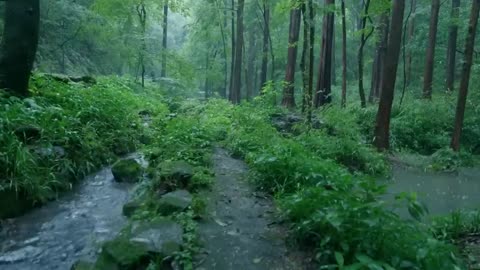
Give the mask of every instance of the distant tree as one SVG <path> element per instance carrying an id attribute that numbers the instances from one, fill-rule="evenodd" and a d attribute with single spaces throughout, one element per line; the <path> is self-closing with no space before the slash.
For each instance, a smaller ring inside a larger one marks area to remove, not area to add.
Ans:
<path id="1" fill-rule="evenodd" d="M 301 14 L 301 10 L 297 7 L 293 7 L 290 12 L 290 26 L 289 30 L 288 51 L 286 70 L 285 81 L 285 85 L 283 93 L 282 105 L 288 108 L 292 108 L 295 107 L 294 90 L 295 77 L 296 61 L 298 49 L 299 34 L 300 30 Z"/>
<path id="2" fill-rule="evenodd" d="M 417 0 L 411 0 L 411 12 L 410 17 L 408 22 L 407 37 L 408 42 L 410 43 L 414 41 L 415 30 L 416 10 L 417 4 Z M 406 64 L 405 62 L 406 68 L 406 79 L 405 77 L 407 86 L 410 83 L 412 76 L 411 77 L 412 71 L 412 63 L 413 61 L 412 50 L 408 50 L 406 57 Z"/>
<path id="3" fill-rule="evenodd" d="M 39 36 L 40 12 L 40 5 L 39 0 L 16 0 L 14 1 L 7 1 L 5 9 L 4 22 L 4 28 L 2 48 L 0 60 L 0 88 L 5 89 L 18 96 L 29 96 L 28 88 L 29 80 L 33 66 L 37 49 Z"/>
<path id="4" fill-rule="evenodd" d="M 385 69 L 385 62 L 388 44 L 389 30 L 390 25 L 389 18 L 389 12 L 385 12 L 380 15 L 379 24 L 377 30 L 380 34 L 379 38 L 376 45 L 375 56 L 374 58 L 372 71 L 371 90 L 369 96 L 369 102 L 373 103 L 374 100 L 378 100 L 380 97 L 383 76 Z"/>
<path id="5" fill-rule="evenodd" d="M 334 15 L 335 0 L 325 0 L 325 6 L 327 10 L 324 16 L 323 20 L 322 41 L 320 57 L 320 65 L 318 73 L 318 78 L 314 102 L 316 107 L 322 106 L 326 104 L 331 102 L 332 70 L 333 39 Z"/>
<path id="6" fill-rule="evenodd" d="M 146 41 L 146 26 L 147 14 L 145 4 L 144 2 L 140 2 L 136 7 L 138 17 L 141 28 L 141 47 L 139 53 L 139 62 L 141 78 L 141 83 L 142 87 L 145 87 L 146 63 L 145 65 L 147 48 Z"/>
<path id="7" fill-rule="evenodd" d="M 446 89 L 452 91 L 454 90 L 455 74 L 456 61 L 457 45 L 458 25 L 460 2 L 460 0 L 452 0 L 451 19 L 449 29 L 448 44 L 447 51 L 446 74 Z"/>
<path id="8" fill-rule="evenodd" d="M 302 6 L 302 10 L 304 26 L 304 35 L 302 55 L 301 66 L 303 78 L 303 87 L 304 89 L 302 105 L 302 112 L 306 112 L 309 120 L 311 116 L 313 85 L 314 59 L 315 28 L 315 22 L 314 24 L 315 15 L 313 4 L 313 0 L 308 0 Z"/>
<path id="9" fill-rule="evenodd" d="M 468 32 L 465 44 L 465 57 L 462 70 L 461 81 L 459 90 L 458 101 L 456 110 L 456 114 L 453 133 L 451 143 L 451 148 L 455 151 L 460 151 L 460 141 L 462 133 L 463 124 L 468 91 L 472 62 L 473 64 L 473 58 L 475 41 L 480 9 L 480 0 L 473 0 L 472 4 L 470 20 L 468 27 Z"/>
<path id="10" fill-rule="evenodd" d="M 260 87 L 264 87 L 267 81 L 268 64 L 269 56 L 268 57 L 269 52 L 269 48 L 270 44 L 269 45 L 270 33 L 270 8 L 269 2 L 268 0 L 264 0 L 263 3 L 263 40 L 262 61 L 260 77 Z"/>
<path id="11" fill-rule="evenodd" d="M 361 23 L 361 35 L 357 61 L 358 61 L 358 71 L 359 79 L 358 83 L 359 87 L 359 94 L 362 108 L 366 108 L 366 99 L 363 80 L 364 82 L 364 48 L 367 41 L 373 32 L 373 28 L 366 34 L 367 28 L 366 30 L 367 19 L 369 15 L 370 0 L 366 0 L 363 4 L 363 9 Z"/>
<path id="12" fill-rule="evenodd" d="M 390 119 L 394 96 L 394 91 L 401 47 L 401 42 L 405 4 L 405 0 L 392 0 L 392 12 L 389 37 L 385 65 L 385 71 L 383 75 L 381 93 L 375 129 L 375 134 L 374 145 L 380 150 L 385 150 L 389 148 Z"/>
<path id="13" fill-rule="evenodd" d="M 235 50 L 234 67 L 232 77 L 233 75 L 232 82 L 232 89 L 230 95 L 230 100 L 235 104 L 239 104 L 241 100 L 241 83 L 242 65 L 243 59 L 244 37 L 244 27 L 243 23 L 244 11 L 245 0 L 238 0 L 237 5 L 237 16 L 236 33 Z"/>
<path id="14" fill-rule="evenodd" d="M 424 76 L 423 97 L 430 99 L 432 95 L 433 80 L 434 60 L 438 24 L 438 20 L 440 5 L 440 0 L 432 0 L 431 9 L 430 26 L 429 31 L 428 42 L 425 61 Z"/>
<path id="15" fill-rule="evenodd" d="M 342 24 L 342 89 L 341 102 L 341 106 L 344 107 L 346 106 L 347 90 L 347 38 L 346 23 L 345 4 L 345 0 L 341 0 L 341 4 Z"/>
<path id="16" fill-rule="evenodd" d="M 169 12 L 168 0 L 165 0 L 163 7 L 163 30 L 162 51 L 162 62 L 161 77 L 166 77 L 167 67 L 167 51 L 168 31 L 168 10 Z"/>

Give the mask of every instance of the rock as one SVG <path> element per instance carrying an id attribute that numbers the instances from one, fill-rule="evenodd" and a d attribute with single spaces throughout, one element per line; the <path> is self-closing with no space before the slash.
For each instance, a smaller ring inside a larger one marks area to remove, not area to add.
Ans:
<path id="1" fill-rule="evenodd" d="M 159 164 L 158 169 L 160 170 L 159 175 L 161 181 L 168 182 L 177 187 L 183 188 L 187 187 L 189 182 L 194 174 L 194 167 L 188 163 L 184 161 L 167 161 Z"/>
<path id="2" fill-rule="evenodd" d="M 23 143 L 29 144 L 40 139 L 41 137 L 41 129 L 35 126 L 29 125 L 25 125 L 27 126 L 22 126 L 15 129 L 14 133 L 20 141 L 25 142 Z"/>
<path id="3" fill-rule="evenodd" d="M 133 215 L 136 211 L 137 210 L 141 207 L 141 203 L 136 201 L 132 201 L 127 203 L 123 206 L 123 208 L 122 212 L 125 217 L 129 217 L 133 216 Z"/>
<path id="4" fill-rule="evenodd" d="M 42 74 L 43 77 L 49 79 L 64 83 L 82 83 L 86 84 L 93 85 L 97 83 L 96 79 L 93 77 L 88 75 L 80 76 L 69 76 L 62 74 L 53 74 L 55 73 L 50 74 L 44 73 L 46 74 Z"/>
<path id="5" fill-rule="evenodd" d="M 22 215 L 34 207 L 34 202 L 28 199 L 25 193 L 21 192 L 17 192 L 13 189 L 5 189 L 0 191 L 0 220 L 8 218 L 13 218 Z"/>
<path id="6" fill-rule="evenodd" d="M 123 237 L 120 237 L 114 240 L 110 241 L 103 244 L 101 253 L 95 264 L 94 269 L 109 270 L 120 270 L 141 269 L 145 269 L 149 262 L 150 255 L 145 246 L 145 245 L 133 242 Z"/>
<path id="7" fill-rule="evenodd" d="M 23 101 L 26 107 L 27 107 L 33 110 L 42 110 L 43 108 L 36 103 L 34 99 L 30 98 L 25 98 Z"/>
<path id="8" fill-rule="evenodd" d="M 158 200 L 157 205 L 158 210 L 160 214 L 164 215 L 168 215 L 186 210 L 192 203 L 193 197 L 188 191 L 184 190 L 176 190 L 178 191 L 171 192 L 164 195 Z"/>
<path id="9" fill-rule="evenodd" d="M 72 265 L 71 270 L 94 270 L 94 264 L 86 261 L 77 261 Z"/>
<path id="10" fill-rule="evenodd" d="M 164 259 L 172 256 L 176 252 L 180 251 L 183 244 L 183 229 L 181 225 L 166 218 L 159 218 L 147 223 L 141 222 L 133 223 L 131 232 L 132 236 L 130 240 L 131 242 L 143 245 L 148 251 Z"/>
<path id="11" fill-rule="evenodd" d="M 37 147 L 33 148 L 33 152 L 41 157 L 46 158 L 60 158 L 65 157 L 66 153 L 65 149 L 63 147 L 57 146 L 54 146 L 50 147 Z"/>
<path id="12" fill-rule="evenodd" d="M 140 181 L 143 174 L 143 169 L 139 163 L 134 158 L 127 159 L 121 160 L 114 164 L 112 168 L 112 174 L 114 175 L 115 181 L 119 182 L 123 182 L 134 183 Z"/>

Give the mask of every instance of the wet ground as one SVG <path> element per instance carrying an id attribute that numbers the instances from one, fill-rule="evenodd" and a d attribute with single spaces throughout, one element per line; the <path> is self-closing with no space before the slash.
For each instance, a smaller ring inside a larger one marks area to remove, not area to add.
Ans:
<path id="1" fill-rule="evenodd" d="M 480 208 L 480 168 L 466 168 L 454 173 L 445 173 L 427 172 L 423 170 L 400 165 L 394 165 L 392 180 L 388 181 L 389 185 L 389 193 L 393 194 L 397 194 L 401 192 L 416 192 L 420 201 L 426 204 L 431 215 L 443 215 L 459 209 L 475 209 Z"/>
<path id="2" fill-rule="evenodd" d="M 286 243 L 286 233 L 284 228 L 275 224 L 275 209 L 271 200 L 261 193 L 257 193 L 246 181 L 248 170 L 244 162 L 230 157 L 226 150 L 216 148 L 214 155 L 214 168 L 216 175 L 216 180 L 212 192 L 207 195 L 209 217 L 199 224 L 199 229 L 204 250 L 196 260 L 196 270 L 273 270 L 308 269 L 302 255 L 289 252 Z"/>
<path id="3" fill-rule="evenodd" d="M 122 215 L 122 205 L 128 201 L 130 185 L 115 183 L 109 166 L 87 178 L 69 194 L 64 195 L 56 201 L 49 203 L 38 209 L 32 211 L 26 215 L 18 218 L 0 222 L 0 270 L 68 270 L 77 259 L 93 260 L 99 248 L 101 242 L 114 237 L 126 223 L 126 219 Z"/>

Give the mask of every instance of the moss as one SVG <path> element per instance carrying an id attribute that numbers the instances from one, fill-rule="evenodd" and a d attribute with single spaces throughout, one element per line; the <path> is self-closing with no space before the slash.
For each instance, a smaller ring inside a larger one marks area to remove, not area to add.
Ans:
<path id="1" fill-rule="evenodd" d="M 112 168 L 112 172 L 117 182 L 126 182 L 131 183 L 140 181 L 142 176 L 143 170 L 140 164 L 134 159 L 124 159 L 126 160 L 121 160 L 114 164 Z"/>
<path id="2" fill-rule="evenodd" d="M 121 237 L 117 238 L 117 239 L 104 243 L 101 254 L 96 263 L 95 266 L 96 269 L 108 270 L 128 270 L 141 269 L 141 267 L 148 265 L 149 261 L 149 254 L 146 248 L 142 245 L 137 243 L 133 243 Z"/>

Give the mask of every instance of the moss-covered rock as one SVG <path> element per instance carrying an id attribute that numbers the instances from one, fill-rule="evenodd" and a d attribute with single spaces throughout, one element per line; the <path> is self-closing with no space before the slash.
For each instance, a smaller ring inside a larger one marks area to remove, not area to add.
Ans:
<path id="1" fill-rule="evenodd" d="M 117 239 L 104 243 L 101 253 L 95 264 L 95 269 L 108 270 L 129 270 L 144 269 L 148 264 L 150 260 L 149 252 L 144 244 L 130 241 L 122 237 L 117 238 Z"/>
<path id="2" fill-rule="evenodd" d="M 38 127 L 30 125 L 25 125 L 27 126 L 21 126 L 17 128 L 14 130 L 14 134 L 16 135 L 19 140 L 26 144 L 30 144 L 40 139 L 41 137 L 41 129 Z"/>
<path id="3" fill-rule="evenodd" d="M 192 203 L 193 197 L 188 191 L 184 190 L 176 190 L 178 191 L 171 192 L 164 195 L 158 200 L 157 204 L 157 208 L 160 214 L 164 215 L 168 215 L 186 210 Z"/>
<path id="4" fill-rule="evenodd" d="M 141 165 L 134 158 L 129 159 L 121 160 L 114 164 L 112 168 L 112 173 L 114 177 L 116 182 L 123 182 L 134 183 L 140 181 L 143 173 L 143 169 Z"/>
<path id="5" fill-rule="evenodd" d="M 34 207 L 34 202 L 27 198 L 26 194 L 22 192 L 17 193 L 14 189 L 8 189 L 0 191 L 0 219 L 11 218 L 17 217 L 25 213 Z"/>
<path id="6" fill-rule="evenodd" d="M 174 190 L 178 188 L 186 188 L 188 185 L 194 174 L 194 167 L 188 163 L 184 161 L 166 161 L 159 164 L 157 168 L 156 177 L 160 182 L 167 183 L 168 186 L 170 186 L 169 190 Z"/>
<path id="7" fill-rule="evenodd" d="M 89 262 L 83 261 L 77 261 L 72 265 L 71 270 L 95 270 L 94 268 L 94 264 Z"/>
<path id="8" fill-rule="evenodd" d="M 129 217 L 133 216 L 136 211 L 141 207 L 141 203 L 137 201 L 131 201 L 127 203 L 123 206 L 122 212 L 125 217 Z"/>

